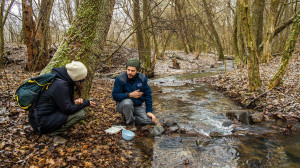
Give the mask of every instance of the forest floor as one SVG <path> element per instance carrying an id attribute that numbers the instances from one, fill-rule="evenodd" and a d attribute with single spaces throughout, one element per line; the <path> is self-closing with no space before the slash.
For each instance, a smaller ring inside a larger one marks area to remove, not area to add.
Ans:
<path id="1" fill-rule="evenodd" d="M 14 92 L 22 82 L 31 77 L 37 76 L 39 73 L 31 73 L 24 71 L 25 60 L 25 47 L 5 46 L 6 56 L 12 61 L 0 74 L 0 137 L 1 141 L 0 146 L 0 167 L 9 167 L 18 166 L 28 167 L 32 166 L 41 167 L 126 167 L 142 164 L 138 159 L 140 156 L 123 148 L 121 142 L 121 133 L 111 135 L 103 132 L 112 125 L 120 125 L 122 121 L 122 116 L 115 111 L 115 103 L 112 98 L 111 94 L 113 81 L 108 79 L 99 78 L 95 78 L 93 82 L 93 87 L 91 91 L 91 97 L 100 105 L 95 108 L 90 108 L 90 112 L 84 121 L 76 125 L 65 134 L 61 135 L 68 141 L 64 144 L 59 144 L 52 141 L 50 137 L 46 136 L 39 137 L 38 133 L 34 133 L 27 120 L 27 113 L 23 110 L 12 100 Z M 197 79 L 196 82 L 208 82 L 227 95 L 241 104 L 250 108 L 254 108 L 262 113 L 271 117 L 287 120 L 299 120 L 300 116 L 300 86 L 299 82 L 300 66 L 300 52 L 296 51 L 290 61 L 289 68 L 281 85 L 272 91 L 266 92 L 266 86 L 280 64 L 280 56 L 274 57 L 269 63 L 260 65 L 261 80 L 263 84 L 259 91 L 251 93 L 247 92 L 247 70 L 239 69 L 226 73 L 226 75 L 219 75 Z M 205 69 L 218 66 L 221 62 L 216 61 L 216 56 L 213 54 L 201 54 L 196 61 L 194 54 L 185 54 L 184 52 L 168 51 L 165 60 L 158 60 L 156 67 L 156 76 L 165 76 L 186 73 L 197 70 L 200 72 Z M 128 58 L 137 57 L 137 52 L 133 49 L 123 48 L 113 57 L 111 69 L 105 66 L 100 65 L 96 75 L 109 77 L 124 70 L 124 64 Z M 172 64 L 172 58 L 176 57 L 180 65 L 180 69 L 175 69 Z M 138 132 L 136 137 L 141 136 L 146 132 Z M 262 97 L 256 98 L 263 93 Z M 254 99 L 253 103 L 249 103 Z"/>

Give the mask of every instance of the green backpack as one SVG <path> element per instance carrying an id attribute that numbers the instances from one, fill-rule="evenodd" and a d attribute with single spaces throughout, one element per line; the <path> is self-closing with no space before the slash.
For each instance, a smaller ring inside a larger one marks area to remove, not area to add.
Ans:
<path id="1" fill-rule="evenodd" d="M 53 81 L 55 79 L 56 75 L 51 73 L 47 73 L 37 77 L 31 78 L 23 83 L 20 87 L 16 90 L 14 99 L 16 100 L 18 104 L 21 108 L 29 111 L 35 108 L 37 99 L 41 92 L 46 89 L 47 90 L 49 86 Z"/>

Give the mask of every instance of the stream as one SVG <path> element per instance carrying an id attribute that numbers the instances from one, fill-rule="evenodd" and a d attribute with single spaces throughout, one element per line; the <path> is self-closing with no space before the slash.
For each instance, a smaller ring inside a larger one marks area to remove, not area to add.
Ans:
<path id="1" fill-rule="evenodd" d="M 152 91 L 154 113 L 161 123 L 168 125 L 170 129 L 158 136 L 146 136 L 138 137 L 129 142 L 135 152 L 139 152 L 137 161 L 141 167 L 236 167 L 300 167 L 300 137 L 299 133 L 295 133 L 288 135 L 284 135 L 277 130 L 273 129 L 273 125 L 286 124 L 279 121 L 245 125 L 228 119 L 225 114 L 227 110 L 242 110 L 243 108 L 221 93 L 217 91 L 211 86 L 205 83 L 196 83 L 193 79 L 198 77 L 211 75 L 219 73 L 214 69 L 204 72 L 197 72 L 190 74 L 164 77 L 148 80 L 153 84 Z"/>

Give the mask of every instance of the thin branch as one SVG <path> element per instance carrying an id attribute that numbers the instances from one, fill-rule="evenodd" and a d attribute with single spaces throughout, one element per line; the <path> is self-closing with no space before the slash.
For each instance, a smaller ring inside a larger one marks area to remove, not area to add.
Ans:
<path id="1" fill-rule="evenodd" d="M 10 4 L 9 3 L 9 7 L 8 7 L 3 19 L 2 24 L 4 25 L 6 21 L 8 14 L 15 0 L 12 0 Z"/>

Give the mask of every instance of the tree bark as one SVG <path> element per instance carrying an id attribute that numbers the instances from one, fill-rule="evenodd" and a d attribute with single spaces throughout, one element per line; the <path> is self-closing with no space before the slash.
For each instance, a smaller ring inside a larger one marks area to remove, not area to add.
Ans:
<path id="1" fill-rule="evenodd" d="M 48 43 L 47 36 L 49 28 L 49 23 L 51 11 L 53 4 L 53 0 L 42 0 L 41 3 L 40 9 L 37 21 L 37 24 L 33 18 L 34 13 L 31 4 L 31 0 L 22 0 L 23 22 L 24 35 L 25 37 L 24 41 L 27 47 L 27 53 L 28 61 L 26 67 L 27 70 L 30 71 L 40 70 L 44 68 L 47 64 L 49 61 Z"/>
<path id="2" fill-rule="evenodd" d="M 212 13 L 211 12 L 206 1 L 207 0 L 202 0 L 204 5 L 204 7 L 207 17 L 210 29 L 211 34 L 214 36 L 215 41 L 218 52 L 218 59 L 220 60 L 224 60 L 223 48 L 217 31 L 213 23 Z"/>
<path id="3" fill-rule="evenodd" d="M 234 34 L 235 37 L 233 38 L 236 38 L 237 48 L 237 57 L 235 57 L 235 58 L 237 65 L 242 66 L 240 65 L 245 65 L 246 63 L 245 52 L 246 49 L 244 44 L 244 40 L 245 36 L 243 34 L 243 18 L 244 16 L 243 11 L 243 7 L 241 5 L 241 0 L 237 0 L 236 3 L 236 35 Z"/>
<path id="4" fill-rule="evenodd" d="M 35 61 L 35 65 L 33 71 L 40 70 L 41 70 L 46 66 L 50 59 L 49 55 L 48 44 L 48 37 L 49 27 L 50 15 L 52 10 L 53 2 L 55 0 L 42 0 L 41 3 L 40 11 L 39 15 L 37 31 L 36 38 L 39 41 L 37 41 L 40 45 L 38 56 L 34 61 Z"/>
<path id="5" fill-rule="evenodd" d="M 134 26 L 136 30 L 136 40 L 138 48 L 139 58 L 140 61 L 142 62 L 146 61 L 143 59 L 145 59 L 144 54 L 145 46 L 144 46 L 145 44 L 142 30 L 142 26 L 140 26 L 141 22 L 140 11 L 140 1 L 138 0 L 133 0 L 133 8 L 134 22 Z"/>
<path id="6" fill-rule="evenodd" d="M 38 53 L 39 45 L 36 38 L 36 24 L 33 18 L 33 10 L 31 4 L 31 0 L 22 0 L 22 4 L 23 20 L 24 40 L 25 45 L 26 43 L 27 49 L 27 61 L 26 70 L 31 71 L 33 71 L 35 63 L 34 59 L 38 56 Z"/>
<path id="7" fill-rule="evenodd" d="M 269 83 L 267 89 L 271 90 L 280 84 L 281 81 L 286 72 L 289 62 L 290 57 L 291 57 L 296 45 L 297 39 L 299 35 L 300 29 L 300 16 L 298 15 L 295 19 L 294 24 L 293 22 L 288 41 L 286 43 L 285 48 L 283 52 L 281 63 L 281 64 L 278 70 Z"/>
<path id="8" fill-rule="evenodd" d="M 250 9 L 248 0 L 241 0 L 241 6 L 242 16 L 243 20 L 242 21 L 244 41 L 245 48 L 247 60 L 248 75 L 249 85 L 248 87 L 249 91 L 255 91 L 260 85 L 261 87 L 261 82 L 259 70 L 258 54 L 252 30 L 250 26 L 251 23 L 250 18 Z"/>
<path id="9" fill-rule="evenodd" d="M 90 50 L 91 50 L 91 54 L 89 56 L 87 60 L 88 70 L 88 75 L 83 88 L 83 95 L 86 99 L 89 95 L 91 86 L 92 86 L 92 81 L 94 77 L 94 74 L 99 63 L 103 58 L 97 56 L 102 56 L 103 54 L 105 44 L 107 35 L 109 30 L 113 13 L 114 6 L 115 4 L 115 0 L 101 0 L 101 5 L 98 18 L 98 22 L 95 30 L 96 32 L 94 40 Z"/>
<path id="10" fill-rule="evenodd" d="M 256 48 L 258 48 L 258 45 L 262 42 L 263 36 L 263 20 L 265 4 L 265 0 L 254 0 L 253 5 L 252 20 L 253 30 L 254 38 L 256 42 Z"/>
<path id="11" fill-rule="evenodd" d="M 154 76 L 154 72 L 152 72 L 151 52 L 151 50 L 150 31 L 149 33 L 150 26 L 150 21 L 149 17 L 150 13 L 149 9 L 150 9 L 149 1 L 147 0 L 143 0 L 143 21 L 144 19 L 143 28 L 144 29 L 143 34 L 145 45 L 144 44 L 145 48 L 144 57 L 144 62 L 141 62 L 144 68 L 144 71 L 143 71 L 148 77 L 152 77 Z"/>
<path id="12" fill-rule="evenodd" d="M 187 29 L 184 21 L 185 19 L 183 13 L 183 11 L 185 8 L 184 0 L 174 0 L 174 4 L 176 19 L 177 17 L 179 24 L 178 22 L 179 30 L 178 34 L 182 43 L 184 49 L 186 53 L 189 53 L 190 51 L 188 37 L 187 39 L 187 34 L 185 30 Z"/>
<path id="13" fill-rule="evenodd" d="M 268 62 L 271 57 L 272 46 L 272 42 L 273 36 L 275 29 L 275 18 L 277 11 L 280 0 L 271 0 L 270 9 L 269 15 L 267 23 L 267 27 L 266 34 L 264 38 L 264 45 L 263 49 L 262 58 L 261 57 L 262 62 Z"/>
<path id="14" fill-rule="evenodd" d="M 7 9 L 6 10 L 5 14 L 4 11 L 5 0 L 2 0 L 0 4 L 0 67 L 1 69 L 4 62 L 4 27 L 8 14 L 9 13 L 14 2 L 14 0 L 11 0 L 11 1 Z"/>
<path id="15" fill-rule="evenodd" d="M 47 66 L 43 70 L 41 73 L 42 74 L 50 72 L 53 67 L 60 67 L 64 66 L 69 63 L 73 60 L 78 60 L 85 64 L 88 70 L 88 76 L 86 81 L 84 85 L 82 94 L 84 98 L 88 98 L 89 92 L 97 63 L 96 57 L 95 55 L 91 56 L 91 47 L 93 46 L 92 50 L 94 51 L 97 47 L 103 48 L 109 25 L 110 25 L 110 19 L 112 14 L 114 1 L 108 0 L 86 0 L 81 3 L 79 7 L 76 15 L 73 22 L 60 46 Z"/>

